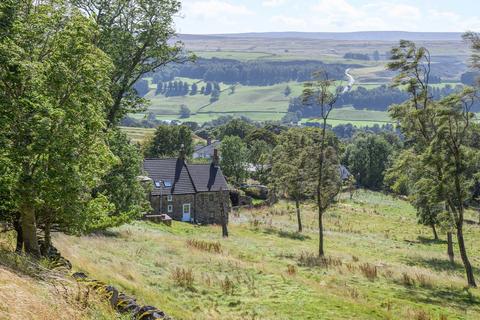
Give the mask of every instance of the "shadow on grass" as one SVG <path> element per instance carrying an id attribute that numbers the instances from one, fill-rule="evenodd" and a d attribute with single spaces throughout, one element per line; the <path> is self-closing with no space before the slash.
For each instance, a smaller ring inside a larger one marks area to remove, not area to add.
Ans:
<path id="1" fill-rule="evenodd" d="M 407 258 L 406 263 L 411 266 L 418 266 L 430 269 L 437 271 L 449 271 L 461 274 L 463 275 L 465 271 L 464 267 L 459 257 L 458 257 L 456 261 L 452 264 L 449 260 L 445 259 L 429 258 L 418 257 L 412 258 Z M 473 270 L 476 275 L 480 275 L 480 269 L 473 266 Z"/>
<path id="2" fill-rule="evenodd" d="M 447 242 L 446 240 L 438 239 L 434 239 L 421 236 L 418 236 L 417 238 L 419 242 L 419 243 L 427 245 L 438 244 L 447 244 Z"/>
<path id="3" fill-rule="evenodd" d="M 470 290 L 466 289 L 442 288 L 435 287 L 431 288 L 408 287 L 407 290 L 401 292 L 395 295 L 399 298 L 417 302 L 415 303 L 435 304 L 444 307 L 446 306 L 454 308 L 458 308 L 465 311 L 473 308 L 471 307 L 480 308 L 480 302 L 478 298 L 474 296 Z"/>
<path id="4" fill-rule="evenodd" d="M 91 234 L 94 236 L 101 236 L 111 238 L 117 238 L 121 236 L 121 233 L 117 231 L 109 230 L 98 230 L 100 231 L 95 231 Z"/>
<path id="5" fill-rule="evenodd" d="M 305 241 L 306 240 L 311 239 L 310 236 L 302 234 L 302 233 L 290 231 L 281 230 L 277 230 L 273 228 L 267 228 L 262 231 L 266 234 L 275 234 L 283 238 L 287 238 L 295 240 Z"/>

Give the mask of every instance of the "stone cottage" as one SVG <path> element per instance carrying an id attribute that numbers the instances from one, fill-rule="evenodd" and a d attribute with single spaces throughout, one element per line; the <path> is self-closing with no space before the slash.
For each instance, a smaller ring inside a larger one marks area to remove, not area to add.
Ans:
<path id="1" fill-rule="evenodd" d="M 228 220 L 228 214 L 231 208 L 228 185 L 218 163 L 219 159 L 216 150 L 211 164 L 187 164 L 184 155 L 181 154 L 178 158 L 162 159 L 144 159 L 144 170 L 148 177 L 152 180 L 153 188 L 149 196 L 153 210 L 150 214 L 156 215 L 167 214 L 175 220 L 205 224 L 222 224 L 222 213 Z"/>

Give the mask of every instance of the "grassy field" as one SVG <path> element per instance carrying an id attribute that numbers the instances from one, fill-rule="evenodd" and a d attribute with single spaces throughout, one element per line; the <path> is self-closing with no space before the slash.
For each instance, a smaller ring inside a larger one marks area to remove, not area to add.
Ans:
<path id="1" fill-rule="evenodd" d="M 12 253 L 14 249 L 13 245 L 14 241 L 13 233 L 1 233 L 0 234 L 0 320 L 22 320 L 27 319 L 44 320 L 48 319 L 63 320 L 99 320 L 120 319 L 106 303 L 98 302 L 99 298 L 85 288 L 81 288 L 73 280 L 61 273 L 50 271 L 40 266 L 23 256 L 19 256 Z"/>
<path id="2" fill-rule="evenodd" d="M 303 234 L 296 234 L 294 209 L 291 204 L 281 203 L 272 208 L 241 211 L 231 216 L 229 239 L 222 239 L 220 226 L 202 227 L 176 222 L 170 227 L 141 222 L 111 230 L 105 234 L 78 238 L 62 235 L 55 236 L 55 244 L 73 263 L 76 269 L 85 271 L 100 280 L 117 285 L 143 302 L 159 306 L 177 319 L 445 319 L 480 319 L 480 290 L 466 289 L 462 267 L 456 251 L 456 265 L 448 264 L 445 241 L 432 241 L 431 229 L 417 225 L 414 209 L 406 202 L 378 193 L 359 191 L 351 200 L 344 194 L 326 216 L 326 242 L 327 260 L 319 261 L 315 256 L 318 241 L 314 206 L 302 205 L 305 229 Z M 480 248 L 477 244 L 480 237 L 480 227 L 472 221 L 465 226 L 467 245 L 476 276 L 480 278 Z"/>

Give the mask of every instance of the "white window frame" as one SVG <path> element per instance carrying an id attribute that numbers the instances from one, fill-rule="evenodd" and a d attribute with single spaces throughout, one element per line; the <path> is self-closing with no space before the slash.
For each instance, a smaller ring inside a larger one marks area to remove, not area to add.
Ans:
<path id="1" fill-rule="evenodd" d="M 187 204 L 183 204 L 182 213 L 183 214 L 187 213 L 187 211 L 185 209 L 187 206 L 188 208 L 188 213 L 191 214 L 191 204 L 189 203 L 185 203 Z"/>
<path id="2" fill-rule="evenodd" d="M 173 211 L 173 205 L 168 205 L 167 207 L 167 211 L 168 213 L 172 213 Z"/>
<path id="3" fill-rule="evenodd" d="M 167 195 L 167 200 L 168 202 L 172 202 L 173 200 L 173 195 Z"/>

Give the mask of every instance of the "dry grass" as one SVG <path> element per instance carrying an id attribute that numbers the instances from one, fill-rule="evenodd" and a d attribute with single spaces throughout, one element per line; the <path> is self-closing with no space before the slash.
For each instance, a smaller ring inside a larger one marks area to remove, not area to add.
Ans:
<path id="1" fill-rule="evenodd" d="M 217 241 L 215 242 L 211 242 L 202 240 L 194 239 L 188 239 L 186 242 L 188 246 L 196 249 L 208 252 L 215 253 L 222 253 L 222 248 L 221 243 Z"/>
<path id="2" fill-rule="evenodd" d="M 338 267 L 342 266 L 342 262 L 339 258 L 331 257 L 332 256 L 324 257 L 320 257 L 317 255 L 313 253 L 306 252 L 302 252 L 300 255 L 299 260 L 299 264 L 300 266 L 309 267 L 320 267 L 325 268 Z"/>
<path id="3" fill-rule="evenodd" d="M 62 278 L 57 278 L 55 282 L 38 281 L 26 276 L 19 275 L 1 267 L 0 268 L 0 319 L 18 320 L 29 319 L 63 319 L 67 320 L 78 319 L 116 319 L 116 315 L 105 305 L 100 305 L 93 302 L 96 298 L 89 293 L 86 289 L 80 287 L 72 282 Z"/>
<path id="4" fill-rule="evenodd" d="M 368 280 L 373 281 L 378 277 L 377 267 L 374 265 L 367 263 L 360 265 L 360 267 L 359 268 L 362 273 Z"/>
<path id="5" fill-rule="evenodd" d="M 171 278 L 176 286 L 191 289 L 193 288 L 194 281 L 194 277 L 192 269 L 186 269 L 179 267 L 177 267 L 172 270 L 171 274 Z"/>

